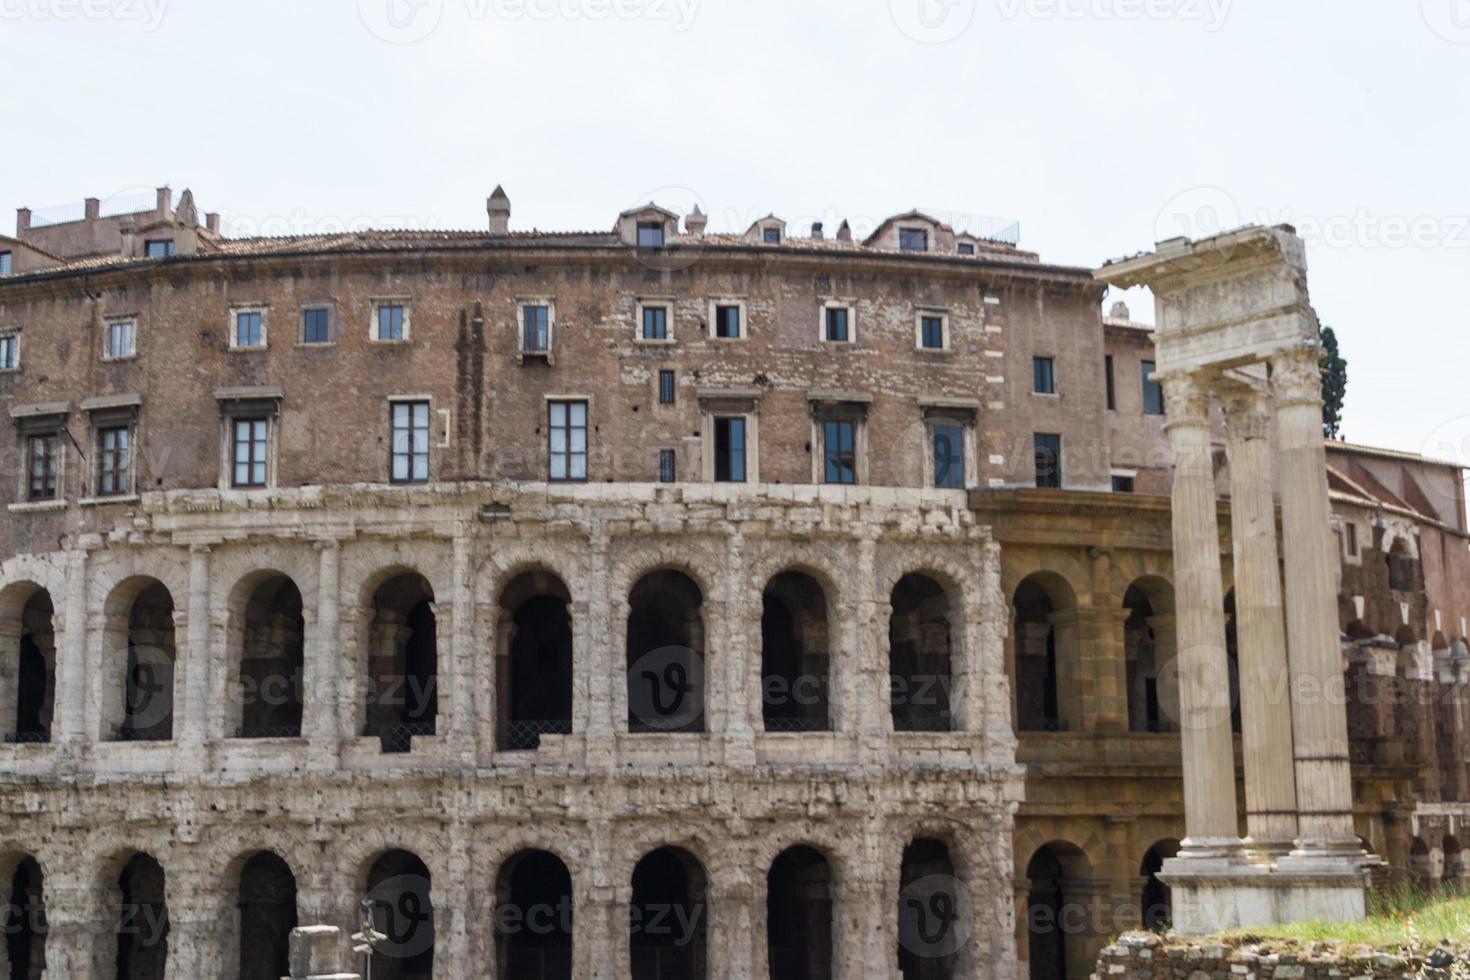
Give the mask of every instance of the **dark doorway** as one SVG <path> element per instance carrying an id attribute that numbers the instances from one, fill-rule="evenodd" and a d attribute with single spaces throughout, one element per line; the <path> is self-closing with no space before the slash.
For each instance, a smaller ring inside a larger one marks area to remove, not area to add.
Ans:
<path id="1" fill-rule="evenodd" d="M 1149 849 L 1141 863 L 1140 875 L 1145 878 L 1141 902 L 1141 923 L 1144 930 L 1157 931 L 1166 929 L 1172 921 L 1171 893 L 1169 887 L 1158 878 L 1165 860 L 1177 854 L 1179 844 L 1174 841 L 1162 841 Z"/>
<path id="2" fill-rule="evenodd" d="M 960 953 L 968 938 L 970 906 L 962 887 L 946 843 L 932 838 L 916 838 L 905 847 L 902 857 L 898 910 L 899 966 L 903 980 L 952 980 L 957 976 Z"/>
<path id="3" fill-rule="evenodd" d="M 543 734 L 570 734 L 573 700 L 573 628 L 568 590 L 558 577 L 547 573 L 526 573 L 512 581 L 501 597 L 502 614 L 510 616 L 510 631 L 497 664 L 499 718 L 498 747 L 502 750 L 532 750 L 538 748 Z"/>
<path id="4" fill-rule="evenodd" d="M 1019 731 L 1057 731 L 1066 728 L 1061 717 L 1058 636 L 1052 618 L 1060 611 L 1047 589 L 1034 578 L 1028 578 L 1019 585 L 1014 596 L 1017 726 Z"/>
<path id="5" fill-rule="evenodd" d="M 767 732 L 830 731 L 829 702 L 829 642 L 826 595 L 815 578 L 800 572 L 784 572 L 773 577 L 764 590 L 761 626 L 763 722 Z"/>
<path id="6" fill-rule="evenodd" d="M 369 633 L 369 682 L 366 735 L 379 737 L 383 752 L 410 752 L 413 737 L 435 735 L 437 708 L 437 642 L 433 592 L 427 579 L 415 572 L 394 576 L 377 589 L 373 602 L 373 617 Z"/>
<path id="7" fill-rule="evenodd" d="M 640 860 L 633 873 L 629 928 L 633 980 L 704 980 L 707 975 L 706 944 L 707 915 L 706 878 L 702 867 L 692 855 L 678 848 L 664 847 L 650 853 Z"/>
<path id="8" fill-rule="evenodd" d="M 367 878 L 368 900 L 372 903 L 374 928 L 388 937 L 372 955 L 371 969 L 374 980 L 432 980 L 435 936 L 434 914 L 431 898 L 431 882 L 429 870 L 417 856 L 402 850 L 393 850 L 382 855 L 373 865 Z"/>
<path id="9" fill-rule="evenodd" d="M 795 846 L 781 853 L 772 864 L 767 880 L 767 945 L 771 980 L 830 980 L 833 975 L 833 890 L 830 866 L 823 854 L 810 846 Z"/>
<path id="10" fill-rule="evenodd" d="M 252 856 L 245 864 L 240 875 L 238 901 L 239 917 L 239 952 L 240 980 L 279 980 L 289 974 L 289 935 L 298 924 L 295 877 L 285 861 L 273 853 L 262 852 Z"/>
<path id="11" fill-rule="evenodd" d="M 124 741 L 168 741 L 173 736 L 174 672 L 176 655 L 174 605 L 171 595 L 162 583 L 154 582 L 143 590 L 133 602 L 129 611 L 124 699 L 117 739 Z"/>
<path id="12" fill-rule="evenodd" d="M 627 676 L 630 732 L 703 732 L 705 728 L 703 669 L 704 665 L 704 631 L 701 589 L 686 575 L 673 569 L 662 569 L 643 576 L 630 591 L 627 630 Z"/>
<path id="13" fill-rule="evenodd" d="M 119 877 L 120 904 L 117 919 L 116 980 L 164 980 L 168 949 L 169 920 L 165 897 L 165 878 L 163 869 L 155 859 L 144 853 L 133 857 L 124 867 Z"/>
<path id="14" fill-rule="evenodd" d="M 951 705 L 953 638 L 949 597 L 940 584 L 923 574 L 909 574 L 900 579 L 891 594 L 891 616 L 889 625 L 891 708 L 894 731 L 949 731 L 954 727 Z"/>
<path id="15" fill-rule="evenodd" d="M 301 735 L 302 712 L 301 692 L 305 629 L 301 595 L 295 583 L 283 575 L 274 575 L 254 587 L 245 605 L 240 669 L 241 725 L 236 735 L 243 738 L 278 737 L 297 737 Z"/>
<path id="16" fill-rule="evenodd" d="M 45 969 L 45 946 L 47 930 L 44 899 L 44 884 L 41 868 L 33 858 L 27 857 L 20 862 L 11 878 L 8 902 L 4 911 L 3 925 L 10 969 L 7 980 L 40 980 Z"/>
<path id="17" fill-rule="evenodd" d="M 573 928 L 573 904 L 571 875 L 561 859 L 547 852 L 535 850 L 518 853 L 506 862 L 499 873 L 496 886 L 497 913 L 495 918 L 498 977 L 502 980 L 569 980 L 572 976 Z"/>
<path id="18" fill-rule="evenodd" d="M 48 591 L 38 588 L 28 599 L 22 611 L 16 680 L 16 715 L 12 741 L 24 743 L 50 742 L 54 706 L 56 649 L 53 622 L 53 607 Z"/>

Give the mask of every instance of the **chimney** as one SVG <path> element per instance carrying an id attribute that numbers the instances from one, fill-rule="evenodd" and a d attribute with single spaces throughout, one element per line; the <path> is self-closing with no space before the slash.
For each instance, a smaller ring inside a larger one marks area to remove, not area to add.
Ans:
<path id="1" fill-rule="evenodd" d="M 136 237 L 136 228 L 130 219 L 120 224 L 119 229 L 121 240 L 121 254 L 126 257 L 136 257 L 138 252 Z"/>
<path id="2" fill-rule="evenodd" d="M 1130 311 L 1126 303 L 1122 301 L 1116 301 L 1112 306 L 1109 313 L 1110 318 L 1122 320 L 1131 320 Z"/>
<path id="3" fill-rule="evenodd" d="M 487 211 L 489 218 L 489 230 L 492 235 L 504 236 L 509 234 L 508 226 L 511 213 L 511 207 L 510 202 L 502 186 L 497 185 L 493 193 L 487 200 Z"/>
<path id="4" fill-rule="evenodd" d="M 206 213 L 206 227 L 211 234 L 219 235 L 221 224 L 221 217 L 220 213 L 215 212 L 211 213 Z"/>
<path id="5" fill-rule="evenodd" d="M 100 216 L 100 200 L 96 198 L 85 198 L 85 209 L 84 213 L 87 220 L 97 220 Z"/>
<path id="6" fill-rule="evenodd" d="M 839 227 L 837 234 L 837 240 L 841 242 L 852 242 L 852 232 L 848 221 L 844 219 Z"/>
<path id="7" fill-rule="evenodd" d="M 16 222 L 17 238 L 30 229 L 32 216 L 32 211 L 27 207 L 22 207 L 17 209 L 17 218 Z"/>
<path id="8" fill-rule="evenodd" d="M 818 240 L 822 240 L 824 237 L 824 227 L 822 222 L 814 222 L 811 226 L 811 238 Z"/>
<path id="9" fill-rule="evenodd" d="M 156 196 L 156 212 L 159 218 L 163 219 L 167 218 L 172 202 L 172 195 L 171 188 L 166 185 L 157 189 Z"/>
<path id="10" fill-rule="evenodd" d="M 697 202 L 690 213 L 685 219 L 685 233 L 691 235 L 704 235 L 707 225 L 707 219 Z"/>
<path id="11" fill-rule="evenodd" d="M 198 220 L 197 211 L 191 190 L 187 188 L 181 194 L 175 216 L 175 254 L 186 256 L 196 254 L 198 239 Z"/>

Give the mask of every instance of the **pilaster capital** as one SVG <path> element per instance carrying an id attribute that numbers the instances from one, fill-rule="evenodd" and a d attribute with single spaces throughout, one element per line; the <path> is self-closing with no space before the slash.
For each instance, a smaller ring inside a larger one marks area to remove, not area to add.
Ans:
<path id="1" fill-rule="evenodd" d="M 1230 440 L 1235 441 L 1267 438 L 1271 422 L 1271 412 L 1264 393 L 1244 385 L 1226 387 L 1219 395 L 1226 432 Z"/>
<path id="2" fill-rule="evenodd" d="M 1169 425 L 1207 425 L 1212 393 L 1208 378 L 1200 373 L 1173 372 L 1158 375 L 1158 379 L 1163 387 Z"/>
<path id="3" fill-rule="evenodd" d="M 1321 403 L 1321 369 L 1319 363 L 1320 351 L 1316 344 L 1302 346 L 1274 355 L 1270 360 L 1272 395 L 1278 407 L 1292 405 Z"/>

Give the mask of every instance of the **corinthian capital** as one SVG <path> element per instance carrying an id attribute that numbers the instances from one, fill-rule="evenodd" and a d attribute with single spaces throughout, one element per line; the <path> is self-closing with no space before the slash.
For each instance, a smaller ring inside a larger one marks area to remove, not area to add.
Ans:
<path id="1" fill-rule="evenodd" d="M 1227 437 L 1233 440 L 1263 439 L 1267 437 L 1271 421 L 1270 409 L 1264 394 L 1248 387 L 1223 391 L 1220 398 Z"/>
<path id="2" fill-rule="evenodd" d="M 1206 379 L 1196 374 L 1173 373 L 1160 376 L 1165 396 L 1165 405 L 1170 424 L 1179 423 L 1208 423 L 1211 396 L 1210 387 Z"/>
<path id="3" fill-rule="evenodd" d="M 1321 403 L 1321 377 L 1318 348 L 1312 344 L 1273 356 L 1270 361 L 1272 394 L 1278 406 L 1306 403 Z"/>

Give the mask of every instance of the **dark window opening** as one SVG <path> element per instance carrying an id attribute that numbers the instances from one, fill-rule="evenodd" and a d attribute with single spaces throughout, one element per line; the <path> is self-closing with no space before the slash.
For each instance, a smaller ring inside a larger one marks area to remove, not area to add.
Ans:
<path id="1" fill-rule="evenodd" d="M 719 338 L 741 338 L 741 308 L 737 305 L 717 305 L 715 309 L 715 336 Z"/>
<path id="2" fill-rule="evenodd" d="M 700 587 L 691 579 L 677 570 L 663 569 L 645 574 L 630 591 L 626 637 L 628 721 L 630 732 L 701 732 L 705 730 L 703 670 L 705 635 Z"/>
<path id="3" fill-rule="evenodd" d="M 302 310 L 302 343 L 307 344 L 324 344 L 330 342 L 330 311 L 325 308 L 313 308 Z"/>
<path id="4" fill-rule="evenodd" d="M 637 243 L 639 248 L 662 248 L 665 243 L 665 230 L 662 222 L 640 222 L 637 226 Z"/>
<path id="5" fill-rule="evenodd" d="M 145 258 L 163 258 L 175 255 L 175 242 L 169 238 L 165 240 L 146 240 L 145 245 Z"/>
<path id="6" fill-rule="evenodd" d="M 858 422 L 849 419 L 823 421 L 823 483 L 855 485 L 857 481 L 857 457 L 855 444 Z"/>
<path id="7" fill-rule="evenodd" d="M 648 854 L 639 861 L 632 875 L 632 896 L 629 918 L 632 980 L 705 980 L 708 974 L 706 935 L 708 915 L 706 873 L 696 858 L 679 848 L 663 847 Z"/>
<path id="8" fill-rule="evenodd" d="M 34 858 L 27 857 L 20 861 L 11 879 L 0 924 L 4 931 L 6 950 L 9 965 L 8 980 L 41 980 L 46 967 L 45 945 L 48 931 L 42 870 Z"/>
<path id="9" fill-rule="evenodd" d="M 1179 730 L 1180 713 L 1177 680 L 1170 674 L 1175 655 L 1170 632 L 1161 636 L 1155 629 L 1161 615 L 1167 618 L 1171 605 L 1167 583 L 1152 579 L 1154 584 L 1142 583 L 1129 586 L 1124 595 L 1124 606 L 1128 614 L 1124 624 L 1124 644 L 1128 693 L 1129 729 L 1136 732 L 1175 732 Z"/>
<path id="10" fill-rule="evenodd" d="M 830 731 L 831 727 L 829 708 L 830 667 L 827 598 L 819 582 L 805 573 L 790 571 L 773 576 L 764 591 L 761 623 L 762 713 L 766 732 Z"/>
<path id="11" fill-rule="evenodd" d="M 1113 355 L 1105 355 L 1105 374 L 1106 408 L 1110 410 L 1116 410 Z"/>
<path id="12" fill-rule="evenodd" d="M 276 980 L 289 975 L 289 939 L 291 931 L 297 926 L 297 887 L 294 875 L 284 860 L 272 852 L 261 852 L 251 857 L 244 865 L 239 879 L 237 905 L 239 912 L 239 980 Z"/>
<path id="13" fill-rule="evenodd" d="M 970 243 L 958 243 L 957 248 L 958 254 L 963 255 L 974 255 L 977 253 L 974 245 Z"/>
<path id="14" fill-rule="evenodd" d="M 1111 487 L 1113 492 L 1118 493 L 1133 493 L 1135 489 L 1135 480 L 1133 476 L 1116 475 L 1111 476 Z"/>
<path id="15" fill-rule="evenodd" d="M 763 242 L 766 244 L 780 244 L 781 240 L 781 229 L 778 227 L 767 227 L 763 229 Z"/>
<path id="16" fill-rule="evenodd" d="M 894 731 L 952 731 L 951 699 L 953 651 L 950 599 L 943 587 L 924 574 L 907 574 L 899 581 L 892 591 L 889 630 L 890 698 Z"/>
<path id="17" fill-rule="evenodd" d="M 825 312 L 825 339 L 830 342 L 846 342 L 850 340 L 849 329 L 849 309 L 842 307 L 826 307 Z"/>
<path id="18" fill-rule="evenodd" d="M 715 480 L 721 482 L 744 482 L 746 478 L 746 419 L 742 417 L 719 417 L 714 420 L 715 434 Z"/>
<path id="19" fill-rule="evenodd" d="M 1069 918 L 1086 898 L 1086 884 L 1077 871 L 1086 858 L 1070 845 L 1042 846 L 1028 863 L 1026 877 L 1031 884 L 1027 899 L 1027 939 L 1031 980 L 1069 980 L 1072 971 L 1084 968 L 1087 936 L 1077 927 L 1068 927 Z"/>
<path id="20" fill-rule="evenodd" d="M 509 619 L 510 629 L 497 661 L 497 700 L 500 716 L 497 747 L 503 751 L 532 750 L 539 748 L 542 735 L 571 735 L 573 698 L 573 627 L 568 589 L 557 576 L 546 572 L 529 572 L 518 576 L 507 586 L 500 600 L 502 615 Z"/>
<path id="21" fill-rule="evenodd" d="M 372 603 L 372 618 L 369 629 L 368 680 L 365 735 L 379 738 L 383 752 L 410 752 L 413 736 L 434 736 L 437 713 L 437 628 L 432 587 L 422 575 L 412 572 L 395 575 L 376 590 Z"/>
<path id="22" fill-rule="evenodd" d="M 944 333 L 944 322 L 942 316 L 922 316 L 921 321 L 921 347 L 925 349 L 943 350 L 945 346 Z"/>
<path id="23" fill-rule="evenodd" d="M 677 454 L 675 450 L 662 448 L 659 452 L 659 481 L 665 483 L 672 483 L 677 481 Z"/>
<path id="24" fill-rule="evenodd" d="M 495 930 L 497 976 L 506 980 L 571 980 L 573 944 L 573 896 L 571 876 L 561 859 L 545 851 L 522 851 L 505 862 L 497 876 Z"/>
<path id="25" fill-rule="evenodd" d="M 371 956 L 370 972 L 374 980 L 431 980 L 434 972 L 435 921 L 429 868 L 416 856 L 403 850 L 394 850 L 382 855 L 371 868 L 367 880 L 368 892 L 367 901 L 371 902 L 373 927 L 388 937 Z"/>
<path id="26" fill-rule="evenodd" d="M 930 838 L 916 838 L 904 848 L 900 872 L 898 907 L 898 963 L 902 980 L 954 980 L 960 973 L 960 954 L 972 926 L 965 918 L 971 910 L 970 902 L 945 842 Z"/>
<path id="27" fill-rule="evenodd" d="M 522 317 L 522 350 L 527 353 L 547 353 L 550 347 L 550 312 L 548 306 L 528 304 L 523 306 Z"/>
<path id="28" fill-rule="evenodd" d="M 899 229 L 899 241 L 900 249 L 907 251 L 928 251 L 928 234 L 926 229 Z"/>
<path id="29" fill-rule="evenodd" d="M 123 679 L 123 699 L 117 717 L 120 721 L 115 730 L 115 739 L 122 741 L 167 741 L 173 737 L 174 683 L 176 648 L 173 599 L 165 586 L 156 581 L 142 589 L 130 607 L 127 624 L 125 675 Z"/>
<path id="30" fill-rule="evenodd" d="M 1146 879 L 1141 898 L 1141 924 L 1145 930 L 1160 931 L 1168 928 L 1172 921 L 1172 908 L 1171 889 L 1159 879 L 1165 860 L 1176 855 L 1178 850 L 1178 842 L 1169 841 L 1156 844 L 1146 853 L 1140 867 L 1140 875 Z"/>
<path id="31" fill-rule="evenodd" d="M 27 486 L 27 498 L 32 501 L 45 501 L 57 499 L 59 493 L 58 480 L 59 469 L 58 436 L 55 432 L 29 436 L 27 442 L 28 473 Z"/>
<path id="32" fill-rule="evenodd" d="M 645 306 L 642 310 L 642 339 L 647 340 L 666 340 L 668 336 L 667 328 L 668 308 L 660 306 Z"/>
<path id="33" fill-rule="evenodd" d="M 1142 396 L 1143 412 L 1150 415 L 1163 415 L 1165 412 L 1163 390 L 1159 382 L 1152 377 L 1156 369 L 1155 361 L 1141 361 Z"/>
<path id="34" fill-rule="evenodd" d="M 1061 450 L 1061 435 L 1037 433 L 1034 437 L 1035 479 L 1037 488 L 1062 488 Z"/>
<path id="35" fill-rule="evenodd" d="M 1055 368 L 1054 359 L 1050 357 L 1034 357 L 1033 362 L 1033 389 L 1036 394 L 1056 394 Z"/>
<path id="36" fill-rule="evenodd" d="M 771 980 L 830 980 L 833 976 L 833 881 L 829 863 L 821 852 L 809 846 L 799 845 L 783 851 L 772 864 L 767 877 L 767 946 Z"/>
<path id="37" fill-rule="evenodd" d="M 674 370 L 659 370 L 658 380 L 659 386 L 659 403 L 665 405 L 674 404 L 676 399 L 676 380 Z"/>
<path id="38" fill-rule="evenodd" d="M 162 866 L 148 854 L 137 854 L 125 865 L 118 880 L 120 904 L 116 912 L 116 977 L 120 980 L 164 980 L 168 954 L 169 916 L 165 898 L 165 878 Z"/>
<path id="39" fill-rule="evenodd" d="M 1054 601 L 1051 592 L 1034 578 L 1027 578 L 1017 588 L 1013 599 L 1015 630 L 1014 636 L 1016 717 L 1018 731 L 1058 731 L 1066 728 L 1062 718 L 1058 671 L 1058 635 L 1054 621 L 1058 613 L 1067 611 L 1071 604 L 1069 600 Z"/>
<path id="40" fill-rule="evenodd" d="M 305 626 L 302 597 L 296 585 L 285 575 L 273 575 L 256 585 L 246 601 L 243 612 L 241 658 L 239 669 L 240 726 L 236 734 L 242 738 L 299 737 L 301 733 Z"/>
<path id="41" fill-rule="evenodd" d="M 1355 558 L 1359 553 L 1358 537 L 1356 524 L 1352 523 L 1345 523 L 1346 544 L 1347 554 Z"/>

